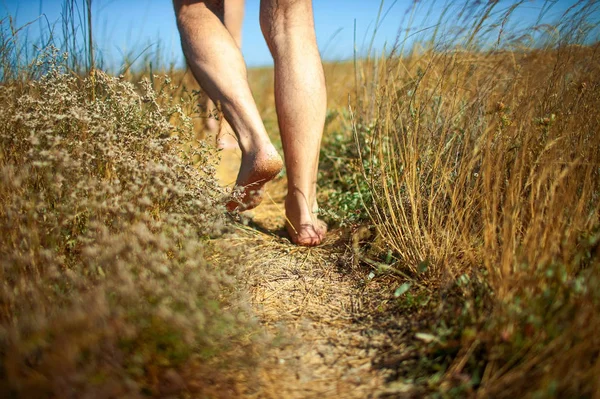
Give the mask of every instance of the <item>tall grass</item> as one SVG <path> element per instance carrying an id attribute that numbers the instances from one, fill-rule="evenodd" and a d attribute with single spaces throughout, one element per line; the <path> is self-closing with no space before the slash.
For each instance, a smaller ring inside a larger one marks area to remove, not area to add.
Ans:
<path id="1" fill-rule="evenodd" d="M 214 152 L 195 140 L 192 119 L 183 111 L 195 108 L 195 96 L 173 97 L 178 92 L 167 77 L 139 77 L 134 85 L 123 76 L 112 77 L 96 68 L 91 22 L 91 1 L 65 0 L 62 25 L 64 41 L 55 48 L 56 38 L 51 30 L 38 53 L 28 53 L 31 45 L 9 17 L 1 22 L 0 37 L 0 282 L 0 391 L 3 397 L 127 397 L 183 395 L 226 397 L 237 396 L 237 381 L 248 376 L 256 360 L 254 330 L 243 296 L 235 286 L 237 270 L 224 259 L 218 266 L 204 260 L 212 250 L 211 238 L 226 230 L 223 205 L 225 193 L 214 178 Z"/>
<path id="2" fill-rule="evenodd" d="M 400 384 L 391 384 L 387 391 L 401 396 L 409 385 L 415 395 L 502 397 L 590 397 L 599 393 L 600 266 L 600 48 L 596 42 L 598 2 L 579 2 L 569 9 L 556 24 L 520 28 L 514 18 L 524 1 L 500 8 L 500 2 L 469 2 L 463 7 L 450 4 L 431 29 L 406 29 L 389 52 L 354 63 L 326 66 L 330 102 L 321 173 L 321 201 L 332 220 L 353 225 L 367 221 L 375 230 L 365 262 L 398 275 L 382 308 L 392 314 L 402 312 L 418 326 L 419 335 L 405 325 L 388 353 L 416 346 L 419 360 L 391 363 Z M 223 193 L 214 180 L 209 150 L 193 142 L 191 124 L 182 109 L 195 110 L 194 93 L 183 88 L 175 89 L 148 70 L 138 74 L 125 66 L 119 79 L 100 72 L 86 74 L 92 66 L 102 67 L 101 53 L 90 57 L 94 38 L 87 24 L 91 2 L 66 1 L 71 7 L 62 26 L 69 41 L 57 44 L 51 31 L 45 39 L 61 48 L 49 57 L 29 57 L 27 43 L 10 18 L 1 21 L 0 32 L 0 146 L 0 390 L 15 397 L 180 395 L 235 396 L 235 383 L 255 360 L 254 341 L 247 339 L 253 327 L 233 282 L 231 265 L 213 265 L 204 260 L 212 237 L 225 225 L 219 207 Z M 259 91 L 259 108 L 275 128 L 270 78 L 262 71 L 250 71 Z M 417 34 L 422 40 L 409 51 L 406 42 Z M 435 8 L 439 3 L 415 2 L 415 7 Z M 349 98 L 352 105 L 347 112 L 337 107 Z M 356 76 L 356 88 L 348 95 L 351 76 Z M 454 17 L 467 29 L 447 24 Z M 554 3 L 546 2 L 542 14 Z"/>
<path id="3" fill-rule="evenodd" d="M 93 29 L 93 22 L 111 17 L 102 13 L 102 4 L 91 0 L 61 0 L 60 5 L 60 19 L 51 21 L 44 13 L 32 21 L 18 22 L 14 16 L 8 15 L 0 20 L 0 81 L 26 80 L 38 77 L 45 72 L 37 65 L 37 57 L 46 48 L 52 46 L 68 56 L 67 65 L 72 72 L 82 75 L 88 73 L 96 68 L 112 74 L 122 75 L 131 80 L 140 81 L 140 74 L 150 78 L 155 74 L 174 73 L 176 64 L 165 59 L 164 54 L 165 45 L 159 37 L 152 40 L 142 41 L 138 38 L 130 38 L 134 43 L 132 48 L 120 54 L 120 58 L 113 58 L 109 51 L 106 55 L 98 45 L 98 32 Z M 33 36 L 31 28 L 36 26 L 40 28 L 33 30 L 37 36 Z"/>
<path id="4" fill-rule="evenodd" d="M 82 78 L 66 73 L 68 64 L 55 51 L 45 58 L 47 72 L 38 81 L 0 86 L 0 242 L 0 391 L 12 397 L 127 397 L 190 394 L 228 397 L 235 391 L 235 380 L 250 362 L 253 343 L 247 336 L 253 328 L 234 284 L 235 269 L 229 264 L 211 265 L 205 261 L 205 254 L 210 251 L 209 238 L 223 231 L 223 191 L 216 182 L 208 150 L 200 144 L 184 152 L 181 145 L 192 141 L 191 121 L 169 97 L 173 90 L 165 80 L 157 93 L 146 80 L 138 87 L 100 72 Z M 226 371 L 235 364 L 235 372 Z"/>
<path id="5" fill-rule="evenodd" d="M 360 175 L 356 189 L 377 232 L 375 244 L 403 277 L 444 293 L 457 284 L 469 307 L 476 305 L 466 300 L 478 295 L 470 282 L 481 281 L 489 288 L 480 315 L 469 309 L 468 335 L 462 327 L 452 334 L 461 342 L 437 381 L 437 387 L 475 389 L 480 397 L 511 397 L 529 395 L 572 397 L 599 394 L 600 344 L 596 332 L 600 326 L 600 122 L 600 49 L 593 18 L 598 8 L 597 2 L 580 2 L 568 10 L 553 29 L 557 36 L 537 40 L 538 48 L 522 47 L 536 37 L 538 26 L 517 35 L 497 29 L 510 23 L 510 18 L 518 4 L 499 14 L 493 12 L 498 2 L 468 4 L 460 13 L 472 15 L 470 29 L 449 32 L 437 31 L 435 38 L 408 56 L 392 54 L 358 63 L 359 86 L 352 114 Z M 501 45 L 486 45 L 492 31 Z M 396 293 L 401 297 L 409 285 Z"/>

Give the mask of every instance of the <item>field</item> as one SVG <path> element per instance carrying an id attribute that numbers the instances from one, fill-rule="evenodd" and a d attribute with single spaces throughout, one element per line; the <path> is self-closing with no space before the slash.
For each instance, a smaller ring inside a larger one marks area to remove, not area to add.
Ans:
<path id="1" fill-rule="evenodd" d="M 330 230 L 327 240 L 317 248 L 293 247 L 284 233 L 285 172 L 270 183 L 265 203 L 250 214 L 228 214 L 224 208 L 240 157 L 235 151 L 217 151 L 204 133 L 204 97 L 188 71 L 138 69 L 113 76 L 95 67 L 91 51 L 45 46 L 33 60 L 23 61 L 15 30 L 6 19 L 0 24 L 0 358 L 0 398 L 212 397 L 365 397 L 600 398 L 600 167 L 600 48 L 597 35 L 597 1 L 578 2 L 544 37 L 531 44 L 540 27 L 522 34 L 502 31 L 515 8 L 491 18 L 495 3 L 475 3 L 469 11 L 474 25 L 443 42 L 439 31 L 409 51 L 402 51 L 402 40 L 384 54 L 324 65 L 328 92 L 328 107 L 319 172 L 319 205 Z M 249 80 L 265 125 L 280 150 L 273 94 L 272 68 L 249 69 Z M 482 45 L 490 31 L 498 35 L 497 46 Z"/>

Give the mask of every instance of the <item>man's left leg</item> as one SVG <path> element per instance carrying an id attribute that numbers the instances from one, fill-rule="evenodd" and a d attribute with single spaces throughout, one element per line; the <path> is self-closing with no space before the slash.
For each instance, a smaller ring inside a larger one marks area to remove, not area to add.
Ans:
<path id="1" fill-rule="evenodd" d="M 184 53 L 194 75 L 203 89 L 213 99 L 221 104 L 222 112 L 237 136 L 242 154 L 242 162 L 235 185 L 245 188 L 241 204 L 230 202 L 227 206 L 230 211 L 236 208 L 249 209 L 258 205 L 261 199 L 260 192 L 264 184 L 275 177 L 280 171 L 283 165 L 281 158 L 271 142 L 263 124 L 248 84 L 246 67 L 240 50 L 231 35 L 223 25 L 223 0 L 173 0 Z"/>

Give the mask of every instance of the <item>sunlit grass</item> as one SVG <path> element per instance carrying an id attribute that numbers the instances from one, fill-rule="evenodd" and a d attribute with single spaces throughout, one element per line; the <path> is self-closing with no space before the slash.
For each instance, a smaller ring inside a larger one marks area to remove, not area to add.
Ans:
<path id="1" fill-rule="evenodd" d="M 473 45 L 474 38 L 495 22 L 490 15 L 494 4 L 480 4 L 478 31 L 461 31 L 464 42 L 454 40 L 449 47 L 434 41 L 408 56 L 388 55 L 358 62 L 359 94 L 351 105 L 352 135 L 341 133 L 330 145 L 341 154 L 325 152 L 328 168 L 323 171 L 324 182 L 348 191 L 329 193 L 325 198 L 334 209 L 326 210 L 336 221 L 371 224 L 375 232 L 363 254 L 363 262 L 381 273 L 400 276 L 389 290 L 396 295 L 396 306 L 387 306 L 389 313 L 426 310 L 420 326 L 432 338 L 398 338 L 399 344 L 416 343 L 424 357 L 416 363 L 396 364 L 399 380 L 414 385 L 417 392 L 440 389 L 454 396 L 474 392 L 482 397 L 585 396 L 597 391 L 600 344 L 594 333 L 600 327 L 599 308 L 600 179 L 599 46 L 575 28 L 597 5 L 582 1 L 556 25 L 562 35 L 537 49 L 523 49 L 523 36 L 508 40 L 505 46 L 486 50 Z"/>
<path id="2" fill-rule="evenodd" d="M 581 2 L 554 25 L 510 32 L 512 6 L 497 14 L 494 3 L 472 2 L 457 15 L 474 17 L 465 29 L 445 31 L 442 24 L 408 54 L 402 34 L 384 55 L 325 65 L 329 97 L 319 180 L 320 211 L 332 226 L 350 230 L 355 264 L 363 264 L 365 273 L 390 285 L 370 301 L 382 299 L 377 316 L 393 322 L 399 314 L 414 321 L 382 356 L 398 354 L 399 362 L 386 362 L 394 377 L 387 392 L 456 396 L 505 397 L 588 397 L 598 393 L 600 290 L 600 53 L 594 29 L 595 2 Z M 5 20 L 0 44 L 3 82 L 1 87 L 0 214 L 2 269 L 0 348 L 2 360 L 0 389 L 20 397 L 57 394 L 67 384 L 80 393 L 93 392 L 100 385 L 114 387 L 115 395 L 132 392 L 163 396 L 166 382 L 176 380 L 207 395 L 231 395 L 231 391 L 208 390 L 208 381 L 234 385 L 234 374 L 258 360 L 247 335 L 252 328 L 227 264 L 215 266 L 204 260 L 211 238 L 223 230 L 222 191 L 213 178 L 214 153 L 192 136 L 203 137 L 204 121 L 209 113 L 190 72 L 174 71 L 167 83 L 149 68 L 124 68 L 121 78 L 98 72 L 88 76 L 89 44 L 76 51 L 81 54 L 64 62 L 60 53 L 23 64 L 15 28 Z M 249 70 L 250 84 L 267 130 L 275 141 L 278 137 L 271 68 Z"/>

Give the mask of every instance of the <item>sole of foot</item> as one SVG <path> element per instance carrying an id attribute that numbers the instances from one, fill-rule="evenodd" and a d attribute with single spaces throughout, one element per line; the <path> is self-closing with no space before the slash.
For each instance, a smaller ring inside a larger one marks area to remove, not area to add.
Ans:
<path id="1" fill-rule="evenodd" d="M 242 161 L 236 183 L 236 187 L 241 188 L 242 192 L 241 197 L 236 200 L 229 201 L 226 206 L 228 211 L 232 211 L 236 210 L 243 211 L 254 208 L 259 205 L 262 200 L 262 192 L 265 184 L 276 177 L 283 168 L 283 162 L 276 150 L 273 148 L 266 151 L 261 151 L 254 153 L 242 155 Z"/>

